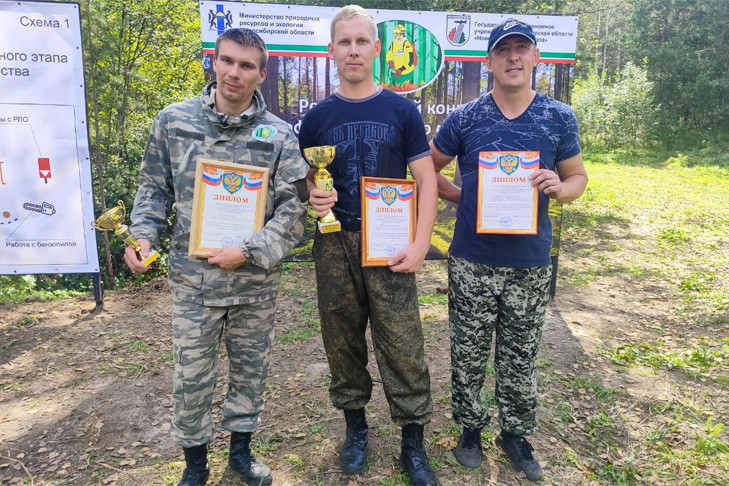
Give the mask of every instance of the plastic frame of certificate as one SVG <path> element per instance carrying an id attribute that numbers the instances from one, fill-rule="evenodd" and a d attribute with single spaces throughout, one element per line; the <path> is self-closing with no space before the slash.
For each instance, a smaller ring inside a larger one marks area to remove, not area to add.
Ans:
<path id="1" fill-rule="evenodd" d="M 374 254 L 372 246 L 373 239 L 371 209 L 383 209 L 381 214 L 387 218 L 388 211 L 398 211 L 393 214 L 406 218 L 408 245 L 414 243 L 417 224 L 417 185 L 415 180 L 371 177 L 362 177 L 360 183 L 361 209 L 361 267 L 386 266 L 389 259 L 397 253 L 400 248 L 394 248 L 387 254 Z M 380 188 L 374 192 L 373 188 Z M 397 206 L 393 205 L 398 201 Z"/>
<path id="2" fill-rule="evenodd" d="M 262 229 L 264 223 L 268 192 L 269 169 L 230 162 L 202 158 L 198 158 L 196 168 L 194 187 L 188 255 L 192 257 L 208 258 L 210 250 L 228 245 L 205 245 L 203 238 L 206 228 L 214 227 L 216 223 L 205 211 L 206 191 L 212 191 L 221 186 L 227 192 L 220 198 L 230 205 L 240 204 L 242 209 L 253 201 L 256 207 L 246 223 L 252 223 L 252 230 L 246 234 L 236 235 L 231 241 L 231 245 L 241 244 L 237 239 L 242 239 Z M 251 211 L 241 211 L 242 215 Z"/>

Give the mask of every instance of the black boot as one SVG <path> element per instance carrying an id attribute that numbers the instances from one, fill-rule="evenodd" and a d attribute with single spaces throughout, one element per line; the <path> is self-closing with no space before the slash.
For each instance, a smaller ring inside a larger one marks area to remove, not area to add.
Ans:
<path id="1" fill-rule="evenodd" d="M 482 461 L 481 428 L 473 429 L 464 427 L 455 450 L 455 456 L 462 465 L 469 468 L 479 468 Z"/>
<path id="2" fill-rule="evenodd" d="M 272 474 L 270 469 L 264 464 L 256 460 L 253 456 L 250 449 L 250 445 L 252 432 L 231 432 L 229 459 L 229 466 L 235 471 L 240 474 L 245 484 L 251 486 L 260 486 L 272 484 Z"/>
<path id="3" fill-rule="evenodd" d="M 516 435 L 502 430 L 499 436 L 496 437 L 495 443 L 504 450 L 512 463 L 516 469 L 525 473 L 527 478 L 531 481 L 537 481 L 541 480 L 543 473 L 541 466 L 532 453 L 533 449 L 532 445 L 522 436 Z"/>
<path id="4" fill-rule="evenodd" d="M 412 423 L 405 425 L 402 429 L 402 447 L 399 461 L 401 466 L 410 478 L 411 486 L 437 486 L 437 480 L 435 474 L 430 466 L 423 443 L 423 437 L 424 425 Z"/>
<path id="5" fill-rule="evenodd" d="M 346 473 L 359 474 L 365 470 L 368 427 L 366 421 L 364 409 L 359 409 L 355 410 L 344 410 L 345 420 L 347 425 L 345 442 L 339 452 L 339 460 L 341 470 Z"/>
<path id="6" fill-rule="evenodd" d="M 181 481 L 176 486 L 205 486 L 209 476 L 209 465 L 207 459 L 207 444 L 187 448 L 183 448 L 186 464 Z"/>

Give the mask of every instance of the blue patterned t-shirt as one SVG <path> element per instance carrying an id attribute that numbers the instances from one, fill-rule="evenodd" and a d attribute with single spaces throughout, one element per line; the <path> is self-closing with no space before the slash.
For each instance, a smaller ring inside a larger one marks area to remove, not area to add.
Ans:
<path id="1" fill-rule="evenodd" d="M 480 234 L 476 232 L 478 189 L 479 151 L 538 151 L 540 155 L 540 167 L 553 170 L 562 161 L 580 153 L 577 120 L 570 106 L 538 93 L 524 113 L 512 120 L 507 119 L 496 105 L 491 95 L 487 93 L 459 108 L 448 116 L 433 140 L 436 148 L 447 155 L 458 157 L 458 165 L 462 180 L 462 191 L 450 254 L 487 265 L 507 267 L 529 267 L 549 264 L 552 235 L 552 228 L 548 213 L 549 197 L 540 192 L 538 200 L 538 212 L 537 235 Z"/>
<path id="2" fill-rule="evenodd" d="M 421 115 L 412 101 L 386 90 L 379 89 L 374 95 L 363 99 L 349 99 L 335 93 L 319 103 L 307 113 L 302 122 L 299 139 L 301 149 L 324 145 L 336 145 L 335 160 L 326 168 L 332 175 L 338 199 L 333 209 L 345 230 L 360 231 L 360 177 L 367 176 L 404 179 L 407 173 L 407 164 L 431 154 Z"/>

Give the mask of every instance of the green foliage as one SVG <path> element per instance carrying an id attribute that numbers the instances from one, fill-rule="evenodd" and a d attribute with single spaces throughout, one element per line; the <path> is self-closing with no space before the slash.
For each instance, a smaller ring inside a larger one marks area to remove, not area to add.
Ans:
<path id="1" fill-rule="evenodd" d="M 138 171 L 152 119 L 160 109 L 169 104 L 196 95 L 202 87 L 202 76 L 199 14 L 196 3 L 183 0 L 169 0 L 150 2 L 139 0 L 86 0 L 81 3 L 85 58 L 89 122 L 97 213 L 123 200 L 127 208 L 132 208 L 137 185 Z M 104 244 L 105 236 L 99 236 L 101 261 L 107 263 L 104 275 L 108 287 L 118 287 L 129 281 L 148 279 L 164 272 L 164 262 L 155 264 L 147 277 L 132 277 L 122 259 L 123 241 L 112 235 L 108 245 Z M 166 252 L 168 241 L 156 249 Z M 119 276 L 114 286 L 109 284 Z"/>
<path id="2" fill-rule="evenodd" d="M 594 0 L 586 2 L 581 0 L 568 6 L 565 13 L 578 16 L 578 30 L 576 60 L 574 75 L 577 78 L 586 78 L 590 72 L 596 72 L 599 78 L 604 74 L 609 76 L 619 71 L 626 62 L 625 44 L 622 39 L 624 30 L 622 28 L 627 21 L 631 8 L 630 4 L 623 0 Z"/>
<path id="3" fill-rule="evenodd" d="M 613 278 L 654 282 L 673 294 L 672 301 L 678 317 L 704 325 L 719 326 L 728 321 L 726 311 L 729 307 L 729 287 L 727 279 L 729 248 L 723 242 L 729 229 L 729 214 L 726 202 L 729 198 L 728 169 L 694 151 L 678 154 L 655 150 L 621 150 L 598 155 L 585 154 L 586 166 L 590 179 L 586 193 L 566 210 L 562 229 L 572 241 L 584 246 L 573 256 L 580 264 L 563 275 L 567 282 L 577 285 Z M 639 252 L 611 251 L 614 244 L 630 250 L 640 244 Z"/>
<path id="4" fill-rule="evenodd" d="M 139 340 L 133 340 L 129 345 L 129 350 L 135 352 L 141 352 L 149 350 L 149 346 L 146 342 Z"/>
<path id="5" fill-rule="evenodd" d="M 8 276 L 0 275 L 0 304 L 17 303 L 33 298 L 42 301 L 50 301 L 77 295 L 83 290 L 88 290 L 91 280 L 88 275 L 81 275 L 71 274 L 69 275 L 12 275 Z M 77 285 L 68 285 L 74 281 Z M 71 291 L 68 287 L 76 289 Z"/>
<path id="6" fill-rule="evenodd" d="M 366 7 L 426 11 L 449 11 L 579 15 L 578 46 L 573 102 L 581 126 L 583 148 L 588 151 L 620 149 L 604 156 L 607 163 L 664 166 L 729 168 L 729 44 L 726 32 L 729 4 L 724 0 L 686 0 L 518 1 L 421 0 L 389 2 L 374 0 L 361 3 Z M 138 170 L 151 121 L 158 110 L 171 103 L 197 95 L 203 84 L 198 3 L 185 0 L 81 0 L 89 123 L 97 213 L 121 199 L 131 209 L 137 185 Z M 42 299 L 57 298 L 68 290 L 89 291 L 91 283 L 87 275 L 37 277 L 31 288 L 18 276 L 0 277 L 0 302 L 16 302 L 33 296 Z M 99 234 L 99 249 L 107 289 L 141 282 L 165 272 L 168 236 L 156 247 L 164 255 L 146 276 L 130 275 L 122 259 L 123 243 L 112 234 L 107 246 Z M 714 309 L 729 309 L 729 298 L 715 287 L 725 280 L 720 272 L 709 271 L 716 279 L 690 274 L 694 269 L 673 279 L 691 294 L 709 294 Z M 688 248 L 711 251 L 706 238 L 697 238 L 694 223 L 691 231 L 683 228 L 687 218 L 657 230 L 659 248 Z M 655 152 L 636 151 L 636 147 L 650 147 L 658 140 L 666 147 L 691 147 L 692 156 L 683 155 L 670 162 Z M 438 220 L 433 237 L 433 244 L 445 253 L 452 228 Z M 616 218 L 587 212 L 584 221 L 590 231 L 602 224 L 621 224 Z M 298 0 L 272 3 L 341 6 L 348 1 Z M 599 278 L 604 274 L 590 269 L 573 279 L 577 286 Z M 631 273 L 653 275 L 654 270 L 632 265 Z M 613 192 L 615 206 L 624 200 L 619 189 Z M 729 228 L 721 223 L 713 225 L 717 234 Z M 635 206 L 650 213 L 639 200 Z M 700 189 L 690 180 L 691 192 Z"/>
<path id="7" fill-rule="evenodd" d="M 672 246 L 676 246 L 690 241 L 690 237 L 687 233 L 683 228 L 667 228 L 660 232 L 659 238 L 667 243 Z"/>
<path id="8" fill-rule="evenodd" d="M 582 145 L 587 150 L 610 150 L 618 148 L 641 148 L 649 145 L 654 125 L 657 117 L 652 95 L 653 83 L 648 80 L 647 68 L 628 63 L 615 77 L 610 85 L 605 75 L 599 77 L 593 72 L 585 80 L 575 80 L 572 102 L 580 127 Z"/>
<path id="9" fill-rule="evenodd" d="M 585 425 L 584 429 L 587 434 L 597 438 L 604 439 L 604 435 L 615 436 L 619 431 L 619 429 L 614 418 L 608 414 L 601 408 L 598 413 L 590 417 Z"/>
<path id="10" fill-rule="evenodd" d="M 418 297 L 419 304 L 424 305 L 428 304 L 433 305 L 446 304 L 448 301 L 448 295 L 441 293 L 435 293 L 432 295 L 422 295 Z"/>
<path id="11" fill-rule="evenodd" d="M 602 480 L 607 481 L 607 484 L 618 486 L 632 486 L 638 484 L 641 479 L 639 471 L 633 464 L 627 462 L 624 464 L 618 465 L 611 463 L 604 466 L 602 470 L 595 475 Z"/>
<path id="12" fill-rule="evenodd" d="M 692 349 L 686 349 L 682 351 L 676 351 L 664 348 L 664 341 L 660 338 L 655 344 L 641 343 L 629 343 L 616 346 L 609 354 L 611 361 L 616 364 L 625 366 L 636 365 L 645 365 L 655 369 L 664 366 L 670 369 L 678 369 L 690 375 L 707 375 L 712 371 L 719 369 L 729 357 L 729 337 L 719 341 L 713 341 L 705 337 Z"/>
<path id="13" fill-rule="evenodd" d="M 297 342 L 307 342 L 321 332 L 320 323 L 318 319 L 317 305 L 315 300 L 311 299 L 304 299 L 300 304 L 300 313 L 298 317 L 297 323 L 284 331 L 277 337 L 280 344 L 285 345 Z"/>
<path id="14" fill-rule="evenodd" d="M 124 369 L 127 375 L 135 379 L 139 377 L 141 374 L 147 370 L 147 366 L 142 363 L 128 363 Z"/>
<path id="15" fill-rule="evenodd" d="M 722 433 L 724 429 L 724 424 L 720 423 L 714 426 L 711 417 L 707 421 L 705 428 L 706 435 L 698 440 L 696 448 L 698 451 L 707 455 L 724 454 L 729 453 L 729 446 L 718 438 Z"/>
<path id="16" fill-rule="evenodd" d="M 729 16 L 729 4 L 724 0 L 708 0 L 697 2 L 690 0 L 631 0 L 632 9 L 625 32 L 624 43 L 631 58 L 635 61 L 648 57 L 650 66 L 649 77 L 655 84 L 655 99 L 659 109 L 664 141 L 670 142 L 683 132 L 689 131 L 691 136 L 680 141 L 684 143 L 692 143 L 717 133 L 725 133 L 729 127 L 729 45 L 727 38 L 726 20 Z"/>

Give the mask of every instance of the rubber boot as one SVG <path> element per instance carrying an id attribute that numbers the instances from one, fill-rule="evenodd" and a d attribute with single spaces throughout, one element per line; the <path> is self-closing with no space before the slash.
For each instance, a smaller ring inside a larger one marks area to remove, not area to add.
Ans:
<path id="1" fill-rule="evenodd" d="M 207 457 L 207 443 L 201 445 L 188 448 L 183 448 L 183 452 L 185 457 L 186 466 L 183 472 L 182 479 L 178 482 L 177 486 L 205 486 L 209 477 L 210 472 Z"/>
<path id="2" fill-rule="evenodd" d="M 410 478 L 411 486 L 437 486 L 437 480 L 435 474 L 430 466 L 423 443 L 423 437 L 424 425 L 412 423 L 404 426 L 402 430 L 402 446 L 399 461 L 401 466 Z"/>
<path id="3" fill-rule="evenodd" d="M 231 432 L 229 459 L 229 466 L 240 475 L 245 484 L 251 486 L 259 486 L 270 485 L 272 482 L 272 474 L 270 468 L 255 459 L 250 450 L 250 445 L 252 434 L 251 432 Z"/>
<path id="4" fill-rule="evenodd" d="M 356 410 L 345 410 L 346 432 L 345 442 L 339 452 L 339 457 L 340 467 L 343 472 L 353 474 L 359 474 L 364 472 L 366 466 L 368 425 L 366 421 L 364 409 L 358 409 Z"/>

